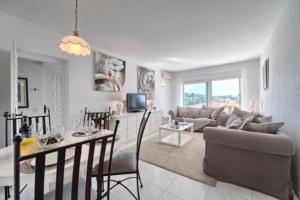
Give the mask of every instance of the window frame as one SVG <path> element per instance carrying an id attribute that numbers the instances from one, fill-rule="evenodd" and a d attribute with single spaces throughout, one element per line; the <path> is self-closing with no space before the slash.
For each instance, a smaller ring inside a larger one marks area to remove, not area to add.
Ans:
<path id="1" fill-rule="evenodd" d="M 219 78 L 207 80 L 191 81 L 184 82 L 182 85 L 183 89 L 182 90 L 182 101 L 181 105 L 185 107 L 184 102 L 185 85 L 194 84 L 198 84 L 205 83 L 206 85 L 206 106 L 211 106 L 212 100 L 212 82 L 215 81 L 224 81 L 234 79 L 238 79 L 239 85 L 239 95 L 238 95 L 240 100 L 238 105 L 239 105 L 240 108 L 242 104 L 241 85 L 241 77 L 230 77 L 225 78 Z"/>
<path id="2" fill-rule="evenodd" d="M 185 106 L 187 105 L 184 105 L 185 95 L 184 97 L 185 92 L 185 88 L 184 86 L 187 85 L 196 84 L 200 84 L 204 83 L 206 87 L 206 100 L 205 104 L 207 107 L 208 103 L 208 82 L 206 81 L 200 81 L 202 82 L 197 81 L 195 82 L 187 82 L 183 84 L 183 89 L 182 101 L 182 105 Z"/>

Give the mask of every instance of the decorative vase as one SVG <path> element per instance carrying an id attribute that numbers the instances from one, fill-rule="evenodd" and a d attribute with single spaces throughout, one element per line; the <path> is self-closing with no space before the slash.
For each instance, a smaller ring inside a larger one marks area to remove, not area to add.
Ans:
<path id="1" fill-rule="evenodd" d="M 121 114 L 123 110 L 123 104 L 124 103 L 120 102 L 116 104 L 117 114 Z"/>

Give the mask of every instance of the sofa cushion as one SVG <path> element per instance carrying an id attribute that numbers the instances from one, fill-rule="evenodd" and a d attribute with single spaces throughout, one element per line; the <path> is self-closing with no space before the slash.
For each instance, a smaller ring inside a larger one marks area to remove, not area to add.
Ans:
<path id="1" fill-rule="evenodd" d="M 272 120 L 272 116 L 266 117 L 262 116 L 258 116 L 254 118 L 253 122 L 256 123 L 262 123 L 271 122 Z"/>
<path id="2" fill-rule="evenodd" d="M 217 121 L 213 119 L 209 119 L 209 123 L 208 126 L 217 126 Z"/>
<path id="3" fill-rule="evenodd" d="M 212 119 L 216 120 L 218 116 L 219 116 L 222 111 L 223 113 L 223 111 L 225 107 L 224 106 L 219 108 L 218 108 L 214 110 L 211 114 L 211 119 Z"/>
<path id="4" fill-rule="evenodd" d="M 217 119 L 218 125 L 219 126 L 225 126 L 226 123 L 230 116 L 229 114 L 224 113 L 220 113 L 220 114 Z"/>
<path id="5" fill-rule="evenodd" d="M 201 108 L 197 108 L 189 107 L 187 109 L 189 118 L 200 118 L 201 116 Z"/>
<path id="6" fill-rule="evenodd" d="M 244 128 L 244 130 L 252 131 L 257 132 L 265 133 L 276 134 L 277 132 L 284 124 L 283 122 L 275 123 L 277 122 L 267 122 L 265 123 L 247 123 Z"/>
<path id="7" fill-rule="evenodd" d="M 187 107 L 179 107 L 178 105 L 177 110 L 177 117 L 183 118 L 182 117 L 188 118 L 189 116 L 188 115 L 188 111 Z"/>
<path id="8" fill-rule="evenodd" d="M 252 115 L 257 115 L 256 113 L 245 111 L 239 108 L 235 107 L 233 111 L 232 110 L 232 114 L 237 116 L 241 118 L 243 119 L 241 120 L 244 120 L 248 117 Z"/>
<path id="9" fill-rule="evenodd" d="M 212 110 L 206 108 L 208 107 L 202 107 L 200 115 L 201 118 L 210 118 L 212 111 Z"/>
<path id="10" fill-rule="evenodd" d="M 225 127 L 228 127 L 232 122 L 234 120 L 238 118 L 241 118 L 235 115 L 230 115 L 230 116 L 226 122 L 225 125 Z"/>
<path id="11" fill-rule="evenodd" d="M 236 120 L 235 118 L 227 128 L 234 129 L 240 129 L 238 128 L 242 125 L 243 121 L 242 122 L 241 118 L 236 118 Z"/>
<path id="12" fill-rule="evenodd" d="M 252 115 L 248 116 L 244 121 L 243 119 L 243 122 L 239 128 L 239 130 L 241 130 L 245 127 L 247 123 L 249 123 L 253 122 L 253 121 L 256 116 L 257 115 Z"/>
<path id="13" fill-rule="evenodd" d="M 204 105 L 203 105 L 201 111 L 201 118 L 209 118 L 210 120 L 212 113 L 217 109 L 215 108 L 208 107 Z"/>
<path id="14" fill-rule="evenodd" d="M 238 129 L 242 124 L 243 123 L 241 117 L 239 117 L 235 115 L 231 115 L 227 121 L 225 125 L 225 127 L 234 129 Z"/>

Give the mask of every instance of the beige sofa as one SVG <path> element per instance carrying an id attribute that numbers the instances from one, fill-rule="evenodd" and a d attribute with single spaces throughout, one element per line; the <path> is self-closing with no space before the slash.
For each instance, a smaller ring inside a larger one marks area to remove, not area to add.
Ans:
<path id="1" fill-rule="evenodd" d="M 291 138 L 284 133 L 279 131 L 277 134 L 269 134 L 265 133 L 214 127 L 206 127 L 204 130 L 204 139 L 206 143 L 206 147 L 204 162 L 204 172 L 207 174 L 212 176 L 221 181 L 227 182 L 243 186 L 257 190 L 283 200 L 290 200 L 292 193 L 291 166 L 292 157 L 295 152 L 295 146 Z"/>
<path id="2" fill-rule="evenodd" d="M 217 108 L 212 108 L 204 106 L 202 108 L 186 107 L 180 107 L 178 106 L 175 112 L 171 110 L 170 109 L 169 114 L 172 120 L 184 121 L 184 118 L 191 119 L 204 119 L 204 118 L 208 119 L 209 124 L 205 125 L 211 127 L 224 126 L 226 122 L 229 117 L 229 115 L 222 112 L 223 109 Z M 195 130 L 193 131 L 203 131 L 202 127 L 201 129 Z"/>

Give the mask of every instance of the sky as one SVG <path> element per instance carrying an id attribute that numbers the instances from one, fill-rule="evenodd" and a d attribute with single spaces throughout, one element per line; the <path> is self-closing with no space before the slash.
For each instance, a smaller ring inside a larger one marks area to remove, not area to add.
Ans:
<path id="1" fill-rule="evenodd" d="M 239 88 L 239 79 L 230 79 L 228 80 L 212 81 L 212 96 L 220 96 L 231 95 L 235 96 L 239 95 L 240 91 Z M 193 84 L 185 84 L 184 89 L 185 92 L 188 93 L 196 93 L 204 95 L 206 94 L 206 84 L 204 83 L 197 83 Z"/>

